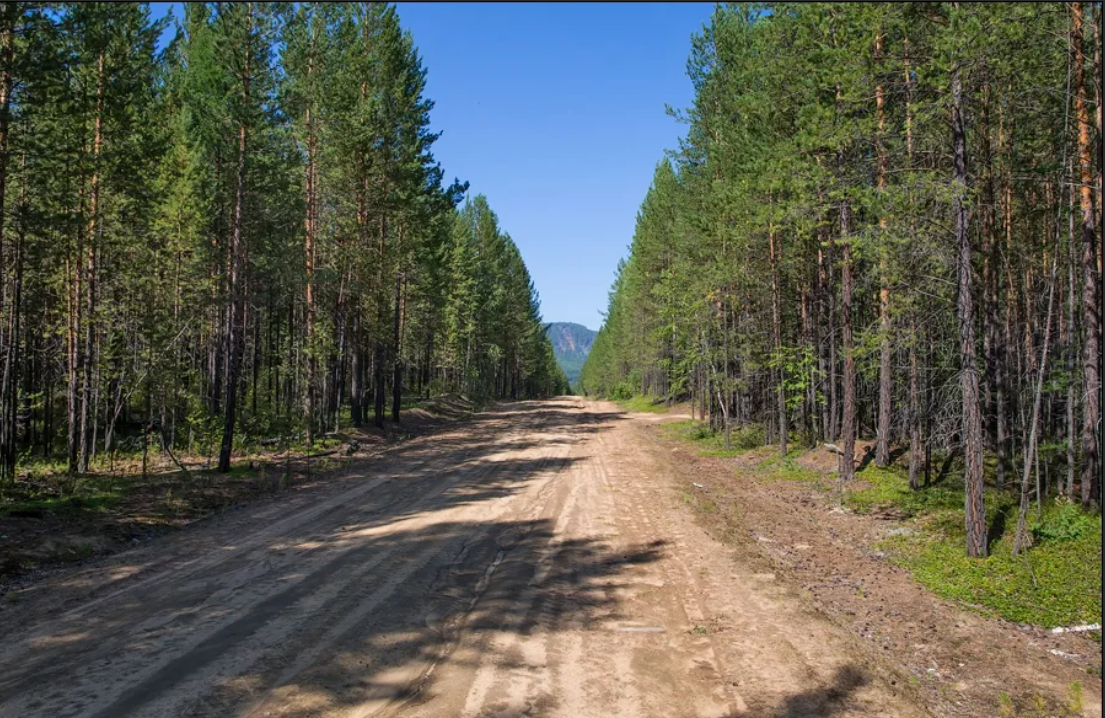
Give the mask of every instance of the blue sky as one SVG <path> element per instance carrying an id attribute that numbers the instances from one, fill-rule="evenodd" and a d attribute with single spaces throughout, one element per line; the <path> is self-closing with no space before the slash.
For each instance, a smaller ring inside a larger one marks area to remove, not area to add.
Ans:
<path id="1" fill-rule="evenodd" d="M 712 3 L 614 3 L 580 4 L 504 3 L 401 3 L 396 4 L 403 26 L 411 31 L 428 71 L 427 95 L 437 103 L 431 115 L 433 128 L 444 133 L 433 149 L 449 180 L 456 177 L 470 182 L 470 194 L 484 193 L 525 259 L 541 298 L 543 317 L 549 321 L 573 321 L 598 329 L 619 260 L 627 254 L 638 208 L 664 150 L 675 148 L 685 128 L 664 112 L 665 103 L 684 109 L 694 97 L 685 69 L 691 38 L 712 13 Z"/>

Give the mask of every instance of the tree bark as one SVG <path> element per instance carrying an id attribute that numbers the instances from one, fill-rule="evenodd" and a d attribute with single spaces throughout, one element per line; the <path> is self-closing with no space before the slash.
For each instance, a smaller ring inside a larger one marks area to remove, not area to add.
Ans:
<path id="1" fill-rule="evenodd" d="M 1058 256 L 1054 257 L 1049 290 L 1048 305 L 1044 331 L 1040 365 L 1032 411 L 1030 419 L 1029 438 L 1024 455 L 1024 467 L 1021 484 L 1018 519 L 1012 552 L 1015 557 L 1026 545 L 1028 539 L 1027 524 L 1027 515 L 1029 507 L 1029 481 L 1033 456 L 1036 455 L 1038 425 L 1043 385 L 1046 374 L 1046 370 L 1050 340 L 1050 330 L 1052 321 Z M 1041 499 L 1037 487 L 1037 502 Z"/>
<path id="2" fill-rule="evenodd" d="M 879 261 L 879 325 L 880 357 L 876 455 L 874 460 L 878 466 L 884 467 L 890 464 L 890 436 L 892 413 L 892 393 L 893 389 L 892 366 L 893 349 L 891 333 L 889 260 L 887 242 L 888 221 L 885 213 L 881 213 L 879 219 L 880 236 Z M 881 81 L 876 84 L 875 92 L 877 123 L 876 148 L 876 186 L 880 196 L 885 194 L 888 162 L 885 144 L 886 127 L 884 90 Z M 876 34 L 874 57 L 877 72 L 882 53 L 883 34 Z"/>
<path id="3" fill-rule="evenodd" d="M 788 428 L 787 424 L 786 397 L 784 385 L 785 368 L 782 352 L 781 306 L 778 267 L 781 250 L 778 243 L 774 227 L 769 224 L 768 236 L 769 242 L 769 256 L 771 271 L 772 305 L 772 320 L 773 340 L 777 366 L 777 379 L 776 390 L 779 452 L 781 458 L 785 458 L 787 453 L 787 438 Z"/>
<path id="4" fill-rule="evenodd" d="M 397 268 L 395 282 L 395 300 L 393 328 L 393 383 L 392 418 L 397 424 L 400 420 L 400 415 L 402 391 L 403 368 L 401 352 L 404 304 L 403 289 L 404 275 L 402 269 L 402 257 L 401 248 L 404 226 L 400 224 L 397 235 Z"/>
<path id="5" fill-rule="evenodd" d="M 852 308 L 853 276 L 852 251 L 850 237 L 850 209 L 846 199 L 840 205 L 840 227 L 842 254 L 842 347 L 844 355 L 843 386 L 843 416 L 840 439 L 843 446 L 843 455 L 841 460 L 840 481 L 849 482 L 854 476 L 854 458 L 856 434 L 856 417 L 855 394 L 856 381 L 851 312 Z"/>
<path id="6" fill-rule="evenodd" d="M 229 250 L 229 300 L 226 345 L 226 391 L 223 433 L 217 470 L 223 474 L 230 471 L 236 412 L 239 365 L 239 311 L 241 274 L 245 270 L 242 264 L 243 244 L 242 237 L 247 149 L 247 125 L 246 114 L 249 105 L 251 76 L 253 3 L 248 1 L 246 15 L 246 41 L 244 49 L 245 62 L 242 77 L 242 117 L 239 122 L 234 219 Z"/>
<path id="7" fill-rule="evenodd" d="M 1090 125 L 1084 79 L 1083 26 L 1082 2 L 1072 2 L 1070 6 L 1072 15 L 1071 42 L 1074 55 L 1073 81 L 1075 93 L 1075 114 L 1078 126 L 1078 152 L 1083 258 L 1083 313 L 1084 317 L 1083 368 L 1083 402 L 1081 497 L 1084 506 L 1099 501 L 1099 479 L 1100 463 L 1097 432 L 1100 415 L 1100 324 L 1095 219 L 1093 191 L 1094 185 Z"/>
<path id="8" fill-rule="evenodd" d="M 316 195 L 317 189 L 315 179 L 316 151 L 316 141 L 314 123 L 310 104 L 305 111 L 307 161 L 305 172 L 305 323 L 306 383 L 304 415 L 308 452 L 313 444 L 314 432 L 314 417 L 316 400 L 315 389 L 317 366 L 316 349 L 314 339 L 315 324 L 314 283 L 314 255 L 316 224 Z M 308 61 L 308 84 L 310 84 L 314 67 L 312 54 Z"/>
<path id="9" fill-rule="evenodd" d="M 963 114 L 961 69 L 953 68 L 951 80 L 955 234 L 957 250 L 958 300 L 957 304 L 959 324 L 962 396 L 963 403 L 962 442 L 965 460 L 965 515 L 968 555 L 972 557 L 985 557 L 988 553 L 985 509 L 982 434 L 979 400 L 979 381 L 975 345 L 974 311 L 971 269 L 971 250 L 967 201 L 966 138 Z"/>
<path id="10" fill-rule="evenodd" d="M 14 296 L 18 293 L 21 259 L 17 250 L 15 275 L 16 279 L 9 308 L 10 316 L 5 337 L 4 323 L 7 288 L 7 266 L 4 256 L 4 238 L 9 140 L 11 94 L 14 78 L 13 66 L 16 17 L 21 7 L 20 3 L 8 2 L 0 10 L 2 21 L 0 28 L 0 354 L 4 361 L 3 371 L 0 375 L 0 485 L 14 479 L 17 454 L 15 444 L 15 405 L 17 398 L 15 375 L 15 357 L 19 341 L 18 322 L 19 305 Z"/>

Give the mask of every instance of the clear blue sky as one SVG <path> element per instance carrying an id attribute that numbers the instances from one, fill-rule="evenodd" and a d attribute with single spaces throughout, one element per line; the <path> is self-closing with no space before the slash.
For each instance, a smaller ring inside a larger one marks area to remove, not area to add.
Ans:
<path id="1" fill-rule="evenodd" d="M 403 3 L 396 4 L 403 26 L 411 31 L 428 71 L 427 95 L 437 103 L 431 115 L 433 128 L 444 133 L 433 149 L 449 180 L 455 176 L 470 182 L 470 194 L 485 193 L 501 224 L 518 245 L 541 297 L 543 317 L 548 321 L 572 321 L 598 329 L 618 261 L 627 254 L 638 208 L 664 150 L 675 148 L 685 128 L 665 114 L 664 103 L 684 109 L 694 95 L 685 71 L 691 37 L 712 13 L 712 3 L 499 4 Z M 166 10 L 155 6 L 155 16 Z"/>

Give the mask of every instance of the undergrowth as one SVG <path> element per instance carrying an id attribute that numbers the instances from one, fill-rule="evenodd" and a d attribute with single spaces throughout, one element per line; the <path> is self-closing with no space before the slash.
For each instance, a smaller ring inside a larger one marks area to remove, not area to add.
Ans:
<path id="1" fill-rule="evenodd" d="M 655 397 L 646 395 L 636 395 L 630 398 L 616 401 L 622 409 L 629 412 L 665 413 L 669 410 L 664 400 Z"/>
<path id="2" fill-rule="evenodd" d="M 990 536 L 990 555 L 984 559 L 967 558 L 962 483 L 948 482 L 911 492 L 905 472 L 897 467 L 880 468 L 872 465 L 856 475 L 859 488 L 846 492 L 844 503 L 860 513 L 888 507 L 913 520 L 914 532 L 890 537 L 881 544 L 894 562 L 908 569 L 917 580 L 938 595 L 1010 621 L 1049 627 L 1101 622 L 1101 515 L 1088 513 L 1064 500 L 1048 502 L 1039 509 L 1032 505 L 1029 523 L 1033 545 L 1016 557 L 1012 555 L 1019 501 L 1011 491 L 986 490 L 987 523 Z"/>
<path id="3" fill-rule="evenodd" d="M 731 428 L 730 434 L 730 448 L 726 449 L 724 432 L 715 431 L 705 422 L 694 420 L 687 420 L 667 424 L 662 428 L 667 436 L 692 444 L 698 449 L 699 456 L 730 458 L 744 454 L 763 445 L 763 433 L 762 428 L 754 424 Z"/>

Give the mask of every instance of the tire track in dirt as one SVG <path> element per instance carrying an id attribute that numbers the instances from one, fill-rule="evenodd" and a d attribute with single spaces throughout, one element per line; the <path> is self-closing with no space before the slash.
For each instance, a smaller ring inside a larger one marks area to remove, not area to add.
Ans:
<path id="1" fill-rule="evenodd" d="M 235 551 L 233 556 L 219 557 L 180 576 L 187 595 L 190 576 L 221 565 L 225 571 L 235 558 L 249 562 L 245 567 L 237 567 L 221 576 L 222 583 L 206 585 L 207 599 L 191 607 L 193 616 L 208 610 L 224 620 L 209 620 L 206 626 L 188 626 L 192 640 L 186 644 L 167 642 L 155 632 L 169 633 L 181 615 L 179 601 L 170 604 L 169 609 L 175 614 L 169 619 L 148 618 L 138 626 L 156 631 L 136 644 L 130 629 L 119 625 L 111 634 L 125 645 L 101 645 L 98 650 L 83 652 L 83 665 L 102 661 L 101 672 L 84 667 L 90 689 L 72 685 L 69 694 L 78 697 L 78 710 L 87 715 L 90 707 L 103 702 L 101 695 L 111 690 L 114 680 L 119 683 L 133 683 L 137 676 L 156 686 L 156 691 L 162 691 L 201 664 L 209 664 L 203 674 L 219 675 L 219 668 L 227 662 L 227 645 L 247 638 L 261 625 L 297 606 L 303 607 L 300 618 L 306 620 L 324 608 L 327 600 L 346 592 L 346 588 L 373 570 L 387 570 L 386 558 L 403 548 L 397 543 L 366 564 L 357 553 L 342 559 L 357 547 L 354 541 L 373 537 L 371 530 L 352 537 L 342 537 L 346 547 L 309 545 L 286 556 L 278 563 L 273 562 L 273 550 Z M 336 501 L 360 497 L 381 485 L 381 479 L 344 493 L 322 506 L 281 524 L 277 528 L 300 527 L 298 534 L 277 544 L 277 548 L 303 546 L 337 520 L 345 522 L 362 518 L 351 513 L 364 508 L 355 504 L 352 510 L 327 513 Z M 435 499 L 460 484 L 478 486 L 494 481 L 502 465 L 493 461 L 457 471 L 406 509 L 406 514 L 435 509 Z M 23 676 L 34 675 L 36 681 L 45 682 L 67 678 L 70 684 L 77 683 L 69 666 L 61 665 L 42 672 L 41 664 L 61 657 L 75 657 L 78 653 L 59 648 L 50 655 L 22 667 Z M 9 701 L 7 692 L 0 692 L 4 714 L 26 715 L 37 710 L 46 715 L 67 714 L 52 701 L 33 696 L 29 702 Z M 149 589 L 155 594 L 171 584 L 171 592 L 178 592 L 183 586 L 172 585 L 171 575 L 162 575 L 149 582 L 129 586 L 126 591 Z M 151 696 L 139 690 L 120 704 L 105 707 L 110 715 L 135 709 Z M 289 566 L 300 568 L 298 579 L 275 595 L 269 595 L 273 584 L 288 582 L 279 570 Z M 449 547 L 446 541 L 423 552 L 406 573 L 410 573 Z M 507 446 L 526 433 L 533 422 L 523 416 L 522 426 L 500 437 L 498 442 Z M 245 584 L 250 585 L 246 595 L 233 606 L 210 611 L 221 599 L 226 599 Z M 325 581 L 339 574 L 351 563 L 360 563 L 359 570 L 346 574 L 343 581 Z M 280 532 L 270 528 L 249 542 L 253 547 Z M 376 533 L 385 533 L 402 528 L 402 522 L 381 523 Z M 174 660 L 148 660 L 154 652 L 171 655 L 185 654 Z M 321 583 L 321 591 L 297 591 L 296 587 Z M 78 620 L 86 611 L 78 611 L 64 617 L 70 621 Z M 5 682 L 8 687 L 20 682 L 17 674 Z M 379 513 L 381 507 L 369 506 L 367 516 Z M 212 656 L 220 655 L 215 670 L 211 670 Z M 428 460 L 415 467 L 414 475 L 428 464 Z M 155 607 L 155 603 L 143 611 L 147 617 Z M 120 666 L 119 652 L 125 652 L 122 662 L 131 666 Z M 33 643 L 28 642 L 23 654 L 33 650 Z M 146 602 L 156 601 L 157 596 L 143 596 Z M 267 646 L 263 641 L 256 649 L 262 653 Z M 380 603 L 386 597 L 381 594 L 375 602 Z M 395 502 L 385 500 L 384 508 Z M 310 523 L 317 516 L 322 522 Z M 101 608 L 109 603 L 101 601 Z"/>
<path id="2" fill-rule="evenodd" d="M 697 528 L 673 491 L 671 460 L 642 434 L 642 421 L 605 405 L 561 399 L 507 405 L 450 434 L 430 438 L 398 455 L 361 465 L 356 484 L 297 504 L 284 516 L 275 504 L 182 535 L 159 556 L 150 549 L 106 563 L 154 567 L 134 579 L 85 591 L 90 603 L 29 622 L 0 647 L 0 716 L 253 718 L 484 717 L 497 716 L 732 718 L 771 715 L 920 715 L 871 680 L 832 681 L 853 661 L 835 630 L 765 582 L 752 580 L 740 560 Z"/>

